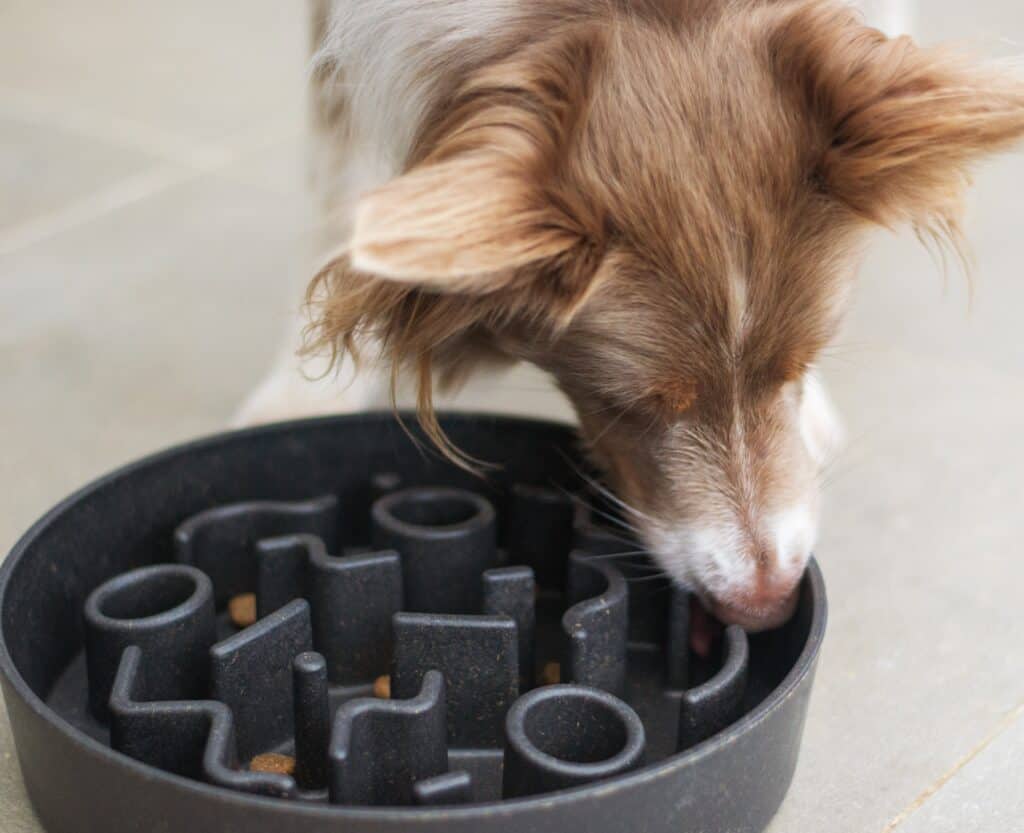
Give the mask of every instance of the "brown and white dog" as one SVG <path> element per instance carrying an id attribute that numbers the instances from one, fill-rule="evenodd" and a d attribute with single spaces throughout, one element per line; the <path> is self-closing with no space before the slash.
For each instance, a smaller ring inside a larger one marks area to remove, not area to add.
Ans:
<path id="1" fill-rule="evenodd" d="M 318 186 L 331 249 L 312 289 L 311 350 L 334 358 L 344 379 L 318 404 L 320 387 L 278 372 L 249 402 L 246 421 L 315 410 L 356 410 L 388 403 L 392 371 L 410 371 L 427 428 L 431 427 L 433 385 L 456 385 L 484 367 L 525 361 L 550 374 L 575 408 L 584 439 L 643 540 L 670 576 L 694 588 L 718 617 L 756 630 L 786 619 L 817 532 L 820 466 L 840 430 L 812 369 L 841 317 L 866 231 L 908 222 L 925 235 L 959 245 L 959 203 L 970 163 L 1024 135 L 1024 76 L 1011 65 L 974 62 L 869 29 L 846 3 L 831 0 L 320 0 L 314 17 L 314 101 Z"/>

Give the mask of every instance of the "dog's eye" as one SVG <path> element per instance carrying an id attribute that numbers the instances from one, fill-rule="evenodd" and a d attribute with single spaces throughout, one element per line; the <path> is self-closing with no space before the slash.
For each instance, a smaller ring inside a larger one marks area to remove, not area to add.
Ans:
<path id="1" fill-rule="evenodd" d="M 749 373 L 748 380 L 751 391 L 757 393 L 772 393 L 778 390 L 782 386 L 802 380 L 806 374 L 810 363 L 808 359 L 799 355 L 787 355 L 762 364 Z"/>
<path id="2" fill-rule="evenodd" d="M 809 362 L 802 358 L 794 358 L 782 365 L 780 369 L 780 375 L 783 383 L 798 382 L 802 382 L 809 368 Z"/>
<path id="3" fill-rule="evenodd" d="M 667 418 L 672 419 L 682 416 L 691 411 L 697 400 L 698 396 L 697 385 L 683 381 L 675 381 L 659 389 L 655 397 L 659 409 Z"/>

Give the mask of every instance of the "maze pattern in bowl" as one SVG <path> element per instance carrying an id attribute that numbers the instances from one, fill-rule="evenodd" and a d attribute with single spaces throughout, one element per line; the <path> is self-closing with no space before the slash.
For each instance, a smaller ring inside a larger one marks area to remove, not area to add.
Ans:
<path id="1" fill-rule="evenodd" d="M 610 511 L 586 493 L 568 428 L 512 419 L 451 417 L 445 427 L 466 450 L 503 466 L 484 481 L 422 454 L 387 415 L 296 423 L 219 437 L 165 453 L 109 476 L 57 508 L 22 540 L 4 568 L 1 590 L 4 686 L 30 795 L 50 831 L 219 830 L 244 819 L 244 830 L 761 830 L 779 805 L 791 779 L 824 618 L 824 593 L 816 565 L 810 568 L 797 616 L 779 631 L 751 636 L 729 627 L 709 661 L 688 654 L 689 595 L 668 582 L 618 525 L 601 526 Z M 258 618 L 245 628 L 233 623 L 226 607 L 239 594 L 253 594 Z M 255 771 L 249 762 L 270 752 L 295 765 L 283 771 Z M 390 698 L 373 697 L 374 683 L 389 676 Z M 83 828 L 84 800 L 99 822 Z"/>

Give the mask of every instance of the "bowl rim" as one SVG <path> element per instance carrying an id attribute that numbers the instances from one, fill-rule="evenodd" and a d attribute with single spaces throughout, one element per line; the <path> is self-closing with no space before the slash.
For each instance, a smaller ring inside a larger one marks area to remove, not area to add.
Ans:
<path id="1" fill-rule="evenodd" d="M 0 565 L 0 674 L 29 711 L 58 731 L 83 752 L 98 757 L 111 765 L 125 767 L 152 781 L 204 798 L 271 812 L 285 811 L 310 818 L 395 823 L 470 820 L 482 815 L 493 817 L 590 800 L 597 785 L 605 798 L 669 776 L 683 768 L 690 767 L 753 730 L 792 697 L 805 678 L 813 672 L 824 638 L 828 615 L 828 605 L 822 572 L 815 557 L 810 558 L 803 580 L 809 588 L 812 608 L 806 643 L 786 676 L 756 707 L 727 728 L 690 749 L 595 784 L 587 784 L 539 795 L 458 806 L 420 807 L 358 807 L 291 802 L 236 791 L 177 775 L 135 760 L 95 740 L 47 706 L 23 678 L 10 655 L 2 627 L 2 616 L 14 572 L 46 528 L 77 503 L 143 470 L 156 467 L 181 456 L 262 435 L 299 432 L 330 424 L 349 425 L 395 421 L 395 411 L 377 410 L 358 413 L 307 418 L 214 433 L 165 448 L 118 467 L 80 487 L 47 511 L 22 535 Z M 457 422 L 502 424 L 573 431 L 573 424 L 560 421 L 478 412 L 438 412 L 442 425 Z M 402 411 L 402 420 L 415 417 Z"/>

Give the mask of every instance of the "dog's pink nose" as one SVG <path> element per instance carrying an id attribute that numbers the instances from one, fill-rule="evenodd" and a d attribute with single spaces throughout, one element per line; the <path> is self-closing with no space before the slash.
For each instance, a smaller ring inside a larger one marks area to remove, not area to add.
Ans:
<path id="1" fill-rule="evenodd" d="M 753 586 L 722 594 L 710 600 L 712 614 L 725 624 L 736 624 L 750 631 L 760 631 L 781 626 L 793 616 L 799 597 L 799 576 L 774 574 L 767 571 L 760 571 L 757 580 Z"/>

